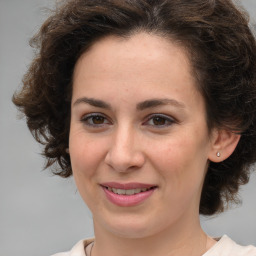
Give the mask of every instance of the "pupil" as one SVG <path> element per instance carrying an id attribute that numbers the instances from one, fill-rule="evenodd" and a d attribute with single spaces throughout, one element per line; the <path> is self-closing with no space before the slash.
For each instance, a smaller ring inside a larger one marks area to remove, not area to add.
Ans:
<path id="1" fill-rule="evenodd" d="M 153 120 L 154 125 L 164 125 L 165 123 L 165 119 L 160 117 L 155 117 Z"/>
<path id="2" fill-rule="evenodd" d="M 95 116 L 94 118 L 93 116 L 93 123 L 96 124 L 102 124 L 104 122 L 104 118 L 99 116 Z"/>

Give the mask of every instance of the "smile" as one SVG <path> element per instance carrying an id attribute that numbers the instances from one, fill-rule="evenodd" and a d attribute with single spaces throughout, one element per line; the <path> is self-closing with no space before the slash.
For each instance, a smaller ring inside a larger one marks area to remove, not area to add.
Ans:
<path id="1" fill-rule="evenodd" d="M 152 196 L 157 188 L 157 186 L 153 185 L 137 183 L 131 183 L 123 184 L 113 182 L 109 183 L 101 184 L 101 186 L 108 201 L 118 206 L 125 207 L 129 207 L 138 205 L 144 202 Z"/>
<path id="2" fill-rule="evenodd" d="M 108 190 L 116 194 L 121 195 L 132 195 L 137 194 L 143 192 L 145 192 L 151 189 L 153 189 L 153 187 L 151 188 L 143 188 L 129 189 L 125 190 L 127 189 L 120 189 L 108 187 L 106 187 Z"/>

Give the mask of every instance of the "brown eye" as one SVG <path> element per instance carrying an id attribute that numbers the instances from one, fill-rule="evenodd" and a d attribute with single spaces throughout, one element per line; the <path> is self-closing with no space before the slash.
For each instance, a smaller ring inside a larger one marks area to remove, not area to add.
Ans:
<path id="1" fill-rule="evenodd" d="M 92 123 L 97 125 L 105 123 L 104 122 L 105 118 L 101 116 L 93 116 L 91 119 Z"/>
<path id="2" fill-rule="evenodd" d="M 154 117 L 153 119 L 152 117 L 153 124 L 158 126 L 158 125 L 162 126 L 165 125 L 167 120 L 165 118 L 159 117 Z"/>
<path id="3" fill-rule="evenodd" d="M 174 124 L 175 123 L 175 119 L 167 115 L 161 114 L 154 114 L 150 116 L 144 124 L 144 125 L 148 125 L 152 127 L 159 128 L 163 128 L 168 127 Z"/>
<path id="4" fill-rule="evenodd" d="M 81 119 L 81 122 L 88 126 L 97 127 L 95 128 L 99 127 L 102 127 L 104 125 L 110 124 L 109 120 L 103 115 L 99 113 L 100 114 L 96 113 L 91 113 L 93 114 L 89 114 L 85 116 Z"/>

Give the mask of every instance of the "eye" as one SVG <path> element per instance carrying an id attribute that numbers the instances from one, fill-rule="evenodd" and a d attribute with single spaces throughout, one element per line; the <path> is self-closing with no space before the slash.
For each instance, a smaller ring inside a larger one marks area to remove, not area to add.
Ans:
<path id="1" fill-rule="evenodd" d="M 154 126 L 152 127 L 162 128 L 167 127 L 175 123 L 175 120 L 172 118 L 166 115 L 160 114 L 155 114 L 150 116 L 149 116 L 144 124 L 145 125 Z"/>
<path id="2" fill-rule="evenodd" d="M 93 114 L 89 114 L 82 117 L 81 121 L 85 124 L 89 126 L 97 127 L 101 127 L 107 124 L 111 124 L 111 123 L 103 114 L 97 113 L 91 113 Z"/>

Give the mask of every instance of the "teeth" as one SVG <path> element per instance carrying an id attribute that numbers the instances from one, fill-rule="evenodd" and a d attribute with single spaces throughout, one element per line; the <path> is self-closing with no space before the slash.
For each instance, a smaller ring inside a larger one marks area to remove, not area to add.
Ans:
<path id="1" fill-rule="evenodd" d="M 148 190 L 151 188 L 146 189 L 148 188 L 144 188 L 128 189 L 129 190 L 119 189 L 107 187 L 108 190 L 111 191 L 116 194 L 123 195 L 132 195 L 147 191 Z"/>

